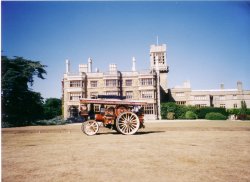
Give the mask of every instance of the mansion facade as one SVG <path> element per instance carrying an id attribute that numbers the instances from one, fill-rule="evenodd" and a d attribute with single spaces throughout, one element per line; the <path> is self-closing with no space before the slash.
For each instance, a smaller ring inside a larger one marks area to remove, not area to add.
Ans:
<path id="1" fill-rule="evenodd" d="M 166 44 L 162 45 L 151 45 L 150 52 L 150 70 L 138 71 L 136 69 L 136 61 L 134 57 L 132 59 L 132 66 L 131 71 L 122 72 L 118 70 L 116 64 L 110 64 L 108 72 L 100 72 L 97 70 L 93 73 L 92 66 L 92 59 L 88 58 L 88 64 L 80 64 L 78 73 L 70 73 L 70 61 L 66 59 L 66 72 L 64 75 L 62 83 L 63 87 L 63 107 L 64 119 L 76 116 L 80 107 L 79 98 L 89 98 L 100 95 L 114 95 L 126 97 L 126 100 L 135 100 L 146 101 L 148 105 L 144 106 L 145 119 L 160 119 L 160 113 L 159 109 L 160 103 L 159 97 L 160 87 L 163 92 L 168 92 L 167 81 L 168 66 L 166 60 Z"/>
<path id="2" fill-rule="evenodd" d="M 100 72 L 97 69 L 93 72 L 92 65 L 92 60 L 90 57 L 87 64 L 80 64 L 79 69 L 77 73 L 72 73 L 70 70 L 70 61 L 66 59 L 66 73 L 65 73 L 62 81 L 63 97 L 63 108 L 64 118 L 76 117 L 79 111 L 81 98 L 89 98 L 101 95 L 112 95 L 123 96 L 127 100 L 135 100 L 146 101 L 147 105 L 144 107 L 145 119 L 161 119 L 160 110 L 160 103 L 163 101 L 174 101 L 178 104 L 185 105 L 194 105 L 198 107 L 203 107 L 207 106 L 231 108 L 240 108 L 240 102 L 245 99 L 247 106 L 250 106 L 250 91 L 243 90 L 241 81 L 237 83 L 237 89 L 224 89 L 223 84 L 219 90 L 192 90 L 189 82 L 185 82 L 183 86 L 170 89 L 168 88 L 167 75 L 169 71 L 167 63 L 167 48 L 165 44 L 162 45 L 151 45 L 150 50 L 150 66 L 148 70 L 140 71 L 136 70 L 136 61 L 134 57 L 132 59 L 131 71 L 119 71 L 116 64 L 110 64 L 107 72 Z"/>
<path id="3" fill-rule="evenodd" d="M 182 105 L 190 105 L 200 107 L 220 107 L 229 109 L 234 108 L 241 108 L 241 101 L 245 101 L 248 108 L 249 108 L 250 104 L 250 90 L 243 90 L 243 86 L 242 82 L 238 81 L 237 84 L 236 88 L 232 89 L 226 89 L 224 88 L 224 84 L 221 84 L 219 89 L 201 90 L 192 90 L 189 82 L 187 81 L 180 87 L 176 87 L 171 89 L 170 98 L 170 100 L 175 101 L 177 104 Z"/>

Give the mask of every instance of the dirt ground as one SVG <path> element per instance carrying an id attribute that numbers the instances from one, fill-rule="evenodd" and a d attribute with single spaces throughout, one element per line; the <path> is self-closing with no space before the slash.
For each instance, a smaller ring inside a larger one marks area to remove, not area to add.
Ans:
<path id="1" fill-rule="evenodd" d="M 250 122 L 213 121 L 189 122 L 146 123 L 146 129 L 140 129 L 136 135 L 129 136 L 125 136 L 105 128 L 101 128 L 97 136 L 87 136 L 81 132 L 80 125 L 50 126 L 24 127 L 20 128 L 2 129 L 2 181 L 6 182 L 27 181 L 27 182 L 34 181 L 40 182 L 49 181 L 66 181 L 105 182 L 110 181 L 121 182 L 125 181 L 154 182 L 166 181 L 183 182 L 205 182 L 210 181 L 222 182 L 250 181 Z"/>

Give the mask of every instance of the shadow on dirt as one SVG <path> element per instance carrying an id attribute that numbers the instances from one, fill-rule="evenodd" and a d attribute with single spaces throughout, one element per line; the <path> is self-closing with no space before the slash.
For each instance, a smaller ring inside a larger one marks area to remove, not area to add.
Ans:
<path id="1" fill-rule="evenodd" d="M 162 133 L 167 131 L 140 131 L 134 134 L 135 135 L 143 135 L 157 133 Z M 97 135 L 110 135 L 108 134 L 117 135 L 123 135 L 117 132 L 101 132 L 96 134 Z"/>
<path id="2" fill-rule="evenodd" d="M 158 133 L 162 133 L 167 131 L 140 131 L 134 134 L 137 135 L 142 135 L 147 134 Z"/>

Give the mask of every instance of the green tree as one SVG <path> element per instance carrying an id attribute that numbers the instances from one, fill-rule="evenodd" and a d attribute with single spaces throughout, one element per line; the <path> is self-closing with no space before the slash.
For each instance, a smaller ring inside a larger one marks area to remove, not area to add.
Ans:
<path id="1" fill-rule="evenodd" d="M 46 119 L 50 119 L 55 117 L 58 116 L 62 115 L 62 104 L 61 99 L 55 98 L 47 98 L 43 106 L 44 110 L 44 118 Z"/>
<path id="2" fill-rule="evenodd" d="M 239 111 L 238 119 L 242 120 L 246 120 L 247 118 L 247 106 L 245 101 L 243 99 L 241 102 L 241 107 Z"/>
<path id="3" fill-rule="evenodd" d="M 241 101 L 241 105 L 240 114 L 245 115 L 247 114 L 247 106 L 245 101 L 243 101 L 245 100 Z"/>
<path id="4" fill-rule="evenodd" d="M 28 87 L 33 85 L 34 79 L 35 76 L 39 78 L 44 79 L 44 74 L 46 74 L 45 68 L 46 66 L 41 64 L 37 61 L 33 61 L 25 59 L 21 57 L 15 57 L 11 59 L 5 56 L 1 56 L 2 72 L 1 74 L 2 78 L 2 90 L 1 94 L 2 98 L 2 126 L 18 126 L 29 125 L 32 121 L 37 120 L 42 118 L 43 114 L 43 99 L 39 93 L 33 91 Z"/>

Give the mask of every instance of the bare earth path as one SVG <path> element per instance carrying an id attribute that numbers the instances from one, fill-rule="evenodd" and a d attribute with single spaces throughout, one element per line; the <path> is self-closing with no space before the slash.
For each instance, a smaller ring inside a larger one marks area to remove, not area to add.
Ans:
<path id="1" fill-rule="evenodd" d="M 27 127 L 6 129 L 2 129 L 2 181 L 6 182 L 27 181 L 27 182 L 34 181 L 42 182 L 47 181 L 106 181 L 124 182 L 131 181 L 157 181 L 191 182 L 222 181 L 227 182 L 250 181 L 250 122 L 231 122 L 227 121 L 195 122 L 184 122 L 164 123 L 146 123 L 146 129 L 140 130 L 137 135 L 127 136 L 120 135 L 113 131 L 103 128 L 100 130 L 98 135 L 90 137 L 83 134 L 80 130 L 80 125 L 76 125 L 37 127 Z"/>

